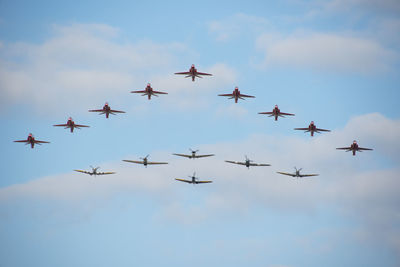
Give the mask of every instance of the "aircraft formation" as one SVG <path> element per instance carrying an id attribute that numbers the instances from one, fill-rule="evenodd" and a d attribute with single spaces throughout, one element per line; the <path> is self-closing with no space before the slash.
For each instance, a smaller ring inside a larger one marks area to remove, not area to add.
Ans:
<path id="1" fill-rule="evenodd" d="M 204 78 L 201 76 L 212 76 L 212 74 L 197 71 L 194 64 L 193 64 L 187 72 L 176 72 L 175 75 L 185 75 L 185 78 L 191 78 L 194 83 L 195 78 Z M 164 95 L 168 94 L 167 92 L 157 91 L 153 90 L 150 83 L 148 83 L 144 90 L 131 91 L 130 93 L 142 94 L 142 96 L 146 96 L 150 101 L 152 96 Z M 226 163 L 241 165 L 248 168 L 257 166 L 262 167 L 271 166 L 270 164 L 264 163 L 255 163 L 246 156 L 244 161 L 239 161 L 225 160 Z M 228 97 L 228 99 L 233 99 L 237 104 L 239 99 L 244 100 L 247 98 L 255 98 L 255 96 L 242 94 L 236 86 L 232 93 L 224 94 L 219 94 L 218 96 Z M 119 113 L 125 113 L 125 111 L 111 109 L 108 103 L 106 102 L 102 109 L 87 110 L 90 112 L 95 112 L 105 116 L 108 120 L 110 114 L 115 115 Z M 65 124 L 55 124 L 54 127 L 63 127 L 73 133 L 75 129 L 91 127 L 87 125 L 76 124 L 70 116 Z M 268 117 L 273 117 L 277 122 L 279 117 L 292 116 L 296 115 L 292 113 L 281 112 L 277 104 L 271 112 L 259 112 L 258 114 L 268 115 Z M 195 159 L 215 156 L 215 154 L 197 154 L 198 150 L 189 149 L 190 153 L 186 154 L 178 153 L 173 153 L 173 155 L 190 159 Z M 165 165 L 169 162 L 151 161 L 148 160 L 149 155 L 138 160 L 121 160 L 125 162 L 144 165 L 147 169 L 147 165 Z M 308 127 L 304 128 L 294 128 L 294 130 L 300 130 L 310 134 L 313 138 L 314 133 L 329 132 L 331 131 L 327 129 L 317 128 L 315 123 L 312 120 Z M 357 151 L 360 152 L 374 149 L 360 147 L 355 139 L 349 147 L 340 147 L 335 149 L 340 150 L 344 150 L 348 152 L 352 151 L 352 155 L 355 156 Z M 38 140 L 37 141 L 31 132 L 25 140 L 15 140 L 14 142 L 29 144 L 33 150 L 35 144 L 39 145 L 51 142 Z M 212 180 L 199 180 L 194 174 L 187 179 L 175 178 L 175 180 L 192 184 L 212 183 Z M 282 172 L 278 171 L 278 174 L 301 178 L 306 177 L 317 176 L 320 174 L 302 174 L 299 172 L 303 169 L 297 169 L 295 166 L 295 172 L 293 173 Z M 74 170 L 74 171 L 90 175 L 91 176 L 114 174 L 116 172 L 98 172 L 99 167 L 94 168 L 91 165 L 92 171 L 78 170 Z"/>

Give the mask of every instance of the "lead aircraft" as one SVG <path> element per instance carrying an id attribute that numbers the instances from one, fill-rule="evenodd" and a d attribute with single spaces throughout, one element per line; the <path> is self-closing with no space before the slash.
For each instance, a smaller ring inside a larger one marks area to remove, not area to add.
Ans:
<path id="1" fill-rule="evenodd" d="M 240 162 L 234 161 L 225 160 L 225 162 L 234 164 L 243 165 L 247 167 L 248 169 L 251 166 L 272 166 L 269 164 L 263 164 L 251 163 L 254 161 L 250 160 L 247 156 L 245 156 L 245 160 L 244 162 Z"/>
<path id="2" fill-rule="evenodd" d="M 188 72 L 178 72 L 174 74 L 177 75 L 186 75 L 185 78 L 191 77 L 193 82 L 195 81 L 195 77 L 199 78 L 203 78 L 202 75 L 205 76 L 212 76 L 212 74 L 200 72 L 197 71 L 194 64 L 192 64 L 192 65 Z"/>
<path id="3" fill-rule="evenodd" d="M 175 180 L 188 183 L 191 184 L 197 184 L 208 183 L 212 183 L 212 181 L 205 181 L 197 180 L 197 177 L 195 177 L 195 173 L 194 172 L 193 176 L 187 176 L 192 179 L 189 180 L 177 178 L 175 178 Z"/>
<path id="4" fill-rule="evenodd" d="M 196 153 L 200 150 L 195 150 L 189 149 L 191 152 L 191 154 L 183 154 L 173 153 L 173 155 L 184 157 L 191 159 L 206 157 L 210 157 L 215 155 L 213 154 L 208 154 L 200 155 L 196 155 Z"/>
<path id="5" fill-rule="evenodd" d="M 45 141 L 35 140 L 35 139 L 32 133 L 29 133 L 29 134 L 26 140 L 17 140 L 13 142 L 16 142 L 25 143 L 27 144 L 25 145 L 30 144 L 32 149 L 33 149 L 35 144 L 37 144 L 41 145 L 43 143 L 49 143 L 51 142 Z"/>
<path id="6" fill-rule="evenodd" d="M 133 163 L 139 164 L 143 164 L 146 168 L 148 164 L 149 165 L 154 165 L 169 164 L 166 162 L 152 162 L 148 161 L 148 159 L 149 155 L 145 156 L 147 157 L 141 158 L 140 157 L 141 161 L 128 160 L 124 160 L 122 161 Z"/>
<path id="7" fill-rule="evenodd" d="M 230 94 L 220 94 L 217 96 L 222 96 L 229 97 L 229 99 L 235 99 L 235 103 L 237 103 L 239 98 L 240 99 L 245 100 L 245 98 L 255 98 L 255 96 L 248 95 L 242 94 L 241 93 L 238 88 L 239 87 L 235 87 L 234 91 Z"/>
<path id="8" fill-rule="evenodd" d="M 99 115 L 101 115 L 105 114 L 107 119 L 108 117 L 109 119 L 109 114 L 116 115 L 115 113 L 125 113 L 124 111 L 114 110 L 112 110 L 108 104 L 108 102 L 106 102 L 102 109 L 93 110 L 89 110 L 89 112 L 99 112 Z"/>

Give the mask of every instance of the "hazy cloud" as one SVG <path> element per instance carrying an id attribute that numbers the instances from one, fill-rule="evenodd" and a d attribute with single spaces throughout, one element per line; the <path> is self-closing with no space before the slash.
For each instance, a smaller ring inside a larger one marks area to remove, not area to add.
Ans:
<path id="1" fill-rule="evenodd" d="M 265 57 L 262 63 L 263 67 L 279 67 L 310 68 L 316 70 L 324 70 L 340 72 L 373 73 L 378 72 L 384 72 L 392 69 L 392 64 L 398 60 L 399 56 L 397 52 L 384 48 L 378 43 L 372 40 L 335 34 L 311 33 L 305 34 L 283 36 L 279 34 L 263 34 L 257 40 L 256 45 L 259 50 L 265 53 Z"/>

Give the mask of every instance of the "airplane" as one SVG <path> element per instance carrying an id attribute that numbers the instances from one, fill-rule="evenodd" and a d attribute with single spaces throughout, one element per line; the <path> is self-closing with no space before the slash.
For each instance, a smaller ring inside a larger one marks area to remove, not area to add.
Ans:
<path id="1" fill-rule="evenodd" d="M 192 159 L 206 157 L 214 156 L 214 154 L 197 155 L 195 154 L 200 150 L 196 150 L 188 149 L 191 151 L 191 155 L 185 154 L 181 154 L 173 153 L 173 155 L 184 157 L 186 157 L 190 159 Z"/>
<path id="2" fill-rule="evenodd" d="M 74 129 L 75 128 L 80 129 L 82 127 L 89 127 L 91 126 L 83 125 L 75 124 L 75 123 L 71 117 L 70 116 L 66 124 L 60 124 L 54 125 L 52 126 L 59 127 L 65 127 L 65 129 L 70 128 L 70 132 L 73 133 Z"/>
<path id="3" fill-rule="evenodd" d="M 300 172 L 302 169 L 303 168 L 298 169 L 295 167 L 294 166 L 295 170 L 295 173 L 278 172 L 277 173 L 290 176 L 300 178 L 313 176 L 317 176 L 320 174 L 300 174 Z"/>
<path id="4" fill-rule="evenodd" d="M 76 170 L 74 170 L 74 171 L 83 173 L 88 174 L 91 176 L 93 175 L 97 176 L 95 175 L 100 175 L 115 174 L 115 172 L 97 172 L 97 170 L 101 167 L 97 167 L 95 168 L 91 166 L 90 166 L 92 169 L 92 171 Z"/>
<path id="5" fill-rule="evenodd" d="M 148 100 L 152 99 L 151 98 L 151 96 L 157 96 L 158 98 L 158 94 L 167 94 L 169 93 L 158 91 L 154 91 L 150 84 L 151 83 L 148 83 L 145 89 L 146 90 L 135 91 L 131 91 L 131 93 L 142 93 L 142 97 L 143 96 L 147 95 L 148 96 Z"/>
<path id="6" fill-rule="evenodd" d="M 342 150 L 346 150 L 346 152 L 352 151 L 354 157 L 356 155 L 356 151 L 357 151 L 361 152 L 365 150 L 365 151 L 368 150 L 372 150 L 374 149 L 367 148 L 363 148 L 358 145 L 356 140 L 354 140 L 350 147 L 345 147 L 337 148 L 335 149 Z"/>
<path id="7" fill-rule="evenodd" d="M 89 110 L 89 112 L 100 112 L 99 115 L 101 115 L 105 114 L 107 119 L 108 117 L 109 119 L 109 114 L 117 115 L 114 113 L 125 113 L 124 111 L 112 110 L 108 104 L 108 102 L 106 102 L 102 109 L 93 110 Z"/>
<path id="8" fill-rule="evenodd" d="M 191 184 L 195 184 L 208 183 L 212 183 L 212 181 L 203 181 L 197 180 L 197 177 L 195 177 L 195 173 L 194 172 L 193 176 L 187 176 L 192 179 L 190 180 L 183 179 L 177 178 L 175 178 L 175 180 L 188 183 Z"/>
<path id="9" fill-rule="evenodd" d="M 153 165 L 168 164 L 167 162 L 149 162 L 148 159 L 149 155 L 147 155 L 147 156 L 143 158 L 139 158 L 143 160 L 141 161 L 127 160 L 123 160 L 123 161 L 132 163 L 143 164 L 147 169 L 147 165 Z"/>
<path id="10" fill-rule="evenodd" d="M 235 87 L 235 90 L 230 94 L 220 94 L 217 96 L 226 96 L 230 98 L 228 99 L 235 99 L 235 103 L 239 102 L 238 101 L 238 99 L 242 99 L 245 100 L 245 98 L 255 98 L 255 96 L 248 95 L 242 94 L 240 92 L 238 88 L 239 87 Z"/>
<path id="11" fill-rule="evenodd" d="M 304 130 L 306 132 L 310 132 L 312 137 L 313 135 L 314 137 L 314 132 L 320 133 L 320 131 L 330 132 L 330 130 L 322 129 L 316 127 L 313 120 L 312 122 L 311 120 L 310 126 L 309 124 L 308 128 L 294 128 L 294 130 Z"/>
<path id="12" fill-rule="evenodd" d="M 186 75 L 185 78 L 191 77 L 193 82 L 195 81 L 195 77 L 202 78 L 204 78 L 200 76 L 203 75 L 208 76 L 212 76 L 212 74 L 206 73 L 198 72 L 193 63 L 192 65 L 188 72 L 178 72 L 173 74 L 178 75 Z"/>
<path id="13" fill-rule="evenodd" d="M 241 162 L 231 161 L 225 160 L 225 162 L 230 163 L 241 165 L 243 165 L 247 167 L 248 169 L 251 166 L 272 166 L 269 164 L 263 164 L 251 163 L 254 161 L 250 160 L 247 156 L 244 157 L 246 158 L 245 162 Z"/>
<path id="14" fill-rule="evenodd" d="M 275 121 L 279 120 L 278 119 L 278 117 L 292 116 L 296 116 L 294 115 L 296 114 L 286 113 L 281 112 L 279 108 L 278 109 L 278 105 L 275 105 L 275 108 L 271 111 L 273 112 L 260 112 L 257 114 L 265 114 L 269 115 L 269 117 L 275 116 L 273 117 L 275 117 Z"/>
<path id="15" fill-rule="evenodd" d="M 25 145 L 30 144 L 32 149 L 33 149 L 35 144 L 37 144 L 41 145 L 43 143 L 51 143 L 47 141 L 34 140 L 36 139 L 34 138 L 32 133 L 29 133 L 29 134 L 26 140 L 17 140 L 13 142 L 16 142 L 25 143 L 27 144 Z"/>

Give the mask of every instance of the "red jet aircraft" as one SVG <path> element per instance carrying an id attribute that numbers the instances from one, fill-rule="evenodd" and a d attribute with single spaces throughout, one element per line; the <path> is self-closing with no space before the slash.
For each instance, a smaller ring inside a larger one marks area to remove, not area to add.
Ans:
<path id="1" fill-rule="evenodd" d="M 346 152 L 352 151 L 353 156 L 357 155 L 356 154 L 356 151 L 363 152 L 361 151 L 368 150 L 372 150 L 374 149 L 367 148 L 363 148 L 358 145 L 356 140 L 354 140 L 350 147 L 346 147 L 338 148 L 335 149 L 342 150 L 346 150 Z"/>
<path id="2" fill-rule="evenodd" d="M 275 107 L 272 112 L 260 112 L 257 114 L 265 114 L 269 115 L 269 117 L 275 116 L 273 117 L 275 117 L 275 121 L 279 120 L 278 119 L 278 117 L 292 116 L 296 116 L 294 115 L 296 114 L 286 113 L 281 112 L 279 108 L 278 109 L 278 105 L 275 105 Z"/>
<path id="3" fill-rule="evenodd" d="M 255 98 L 255 96 L 253 96 L 241 94 L 238 88 L 239 87 L 235 87 L 235 91 L 234 89 L 233 93 L 229 94 L 220 94 L 217 96 L 225 96 L 230 98 L 228 99 L 235 99 L 235 103 L 239 102 L 238 101 L 238 99 L 242 99 L 245 100 L 245 98 Z"/>
<path id="4" fill-rule="evenodd" d="M 294 128 L 294 130 L 304 130 L 306 132 L 310 132 L 312 137 L 313 135 L 314 137 L 314 132 L 320 133 L 322 131 L 326 132 L 330 132 L 330 130 L 322 129 L 316 127 L 313 120 L 312 122 L 311 120 L 310 126 L 309 124 L 308 128 Z"/>
<path id="5" fill-rule="evenodd" d="M 13 142 L 18 142 L 23 143 L 30 144 L 32 149 L 33 149 L 35 144 L 37 144 L 41 145 L 43 143 L 51 143 L 47 141 L 45 141 L 35 140 L 35 139 L 32 134 L 33 133 L 30 133 L 27 138 L 26 140 L 17 140 Z"/>
<path id="6" fill-rule="evenodd" d="M 83 125 L 75 124 L 75 123 L 70 116 L 66 124 L 60 124 L 54 125 L 52 126 L 61 127 L 65 127 L 65 129 L 70 128 L 70 132 L 73 133 L 74 128 L 80 129 L 80 127 L 89 127 L 91 126 Z"/>
<path id="7" fill-rule="evenodd" d="M 124 111 L 112 110 L 108 104 L 107 102 L 106 102 L 102 109 L 93 110 L 89 110 L 89 112 L 100 112 L 99 115 L 101 115 L 105 114 L 107 119 L 108 117 L 109 119 L 109 114 L 117 115 L 114 113 L 125 113 Z"/>
<path id="8" fill-rule="evenodd" d="M 179 75 L 186 75 L 185 78 L 190 77 L 191 77 L 193 82 L 195 81 L 195 77 L 202 78 L 204 78 L 200 76 L 203 75 L 208 76 L 212 76 L 212 74 L 206 73 L 198 72 L 193 63 L 192 65 L 188 72 L 178 72 L 174 74 Z"/>
<path id="9" fill-rule="evenodd" d="M 153 90 L 150 84 L 151 83 L 148 83 L 145 89 L 146 90 L 135 91 L 131 91 L 131 93 L 140 93 L 144 94 L 142 96 L 148 95 L 146 96 L 148 96 L 148 100 L 150 100 L 152 95 L 155 96 L 159 97 L 158 96 L 157 94 L 169 94 L 165 92 L 155 91 Z"/>

